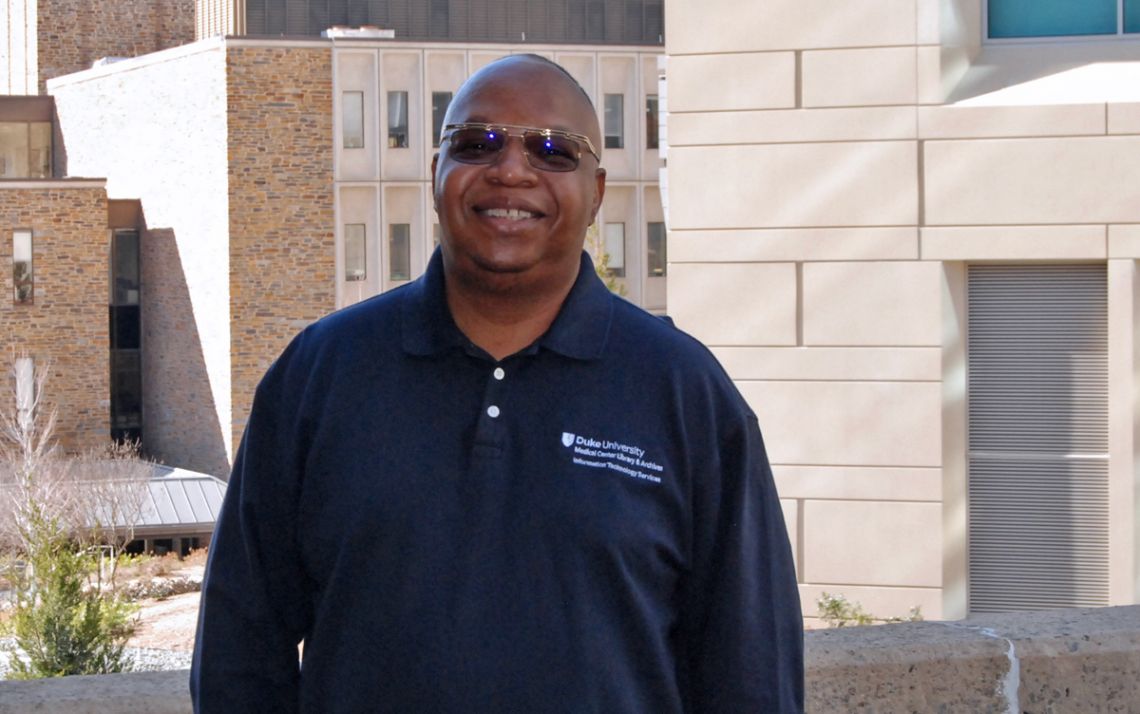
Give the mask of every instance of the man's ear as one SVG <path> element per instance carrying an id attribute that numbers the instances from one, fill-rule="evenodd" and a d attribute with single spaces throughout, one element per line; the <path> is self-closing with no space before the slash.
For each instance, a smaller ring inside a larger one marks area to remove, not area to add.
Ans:
<path id="1" fill-rule="evenodd" d="M 592 209 L 590 225 L 594 223 L 599 210 L 604 198 L 606 183 L 606 170 L 600 167 L 596 170 L 595 179 L 596 187 L 594 200 Z"/>
<path id="2" fill-rule="evenodd" d="M 439 157 L 439 153 L 435 153 L 432 158 L 431 165 L 431 186 L 433 201 L 433 206 L 438 214 L 439 207 L 436 204 L 436 171 Z"/>

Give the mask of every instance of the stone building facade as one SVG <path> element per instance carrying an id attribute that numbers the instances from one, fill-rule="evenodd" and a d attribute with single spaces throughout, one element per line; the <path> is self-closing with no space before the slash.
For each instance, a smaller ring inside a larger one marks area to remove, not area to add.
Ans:
<path id="1" fill-rule="evenodd" d="M 106 57 L 132 57 L 190 42 L 195 38 L 195 0 L 4 0 L 4 12 L 0 12 L 0 37 L 6 39 L 9 50 L 0 61 L 0 81 L 6 80 L 6 87 L 0 84 L 4 94 L 43 94 L 48 79 L 89 68 L 94 61 Z"/>
<path id="2" fill-rule="evenodd" d="M 109 366 L 107 306 L 108 202 L 103 180 L 7 180 L 0 182 L 0 261 L 3 266 L 5 292 L 0 300 L 0 345 L 4 346 L 0 367 L 2 393 L 11 401 L 15 384 L 12 372 L 16 358 L 31 357 L 36 368 L 48 368 L 43 407 L 57 411 L 55 435 L 61 448 L 72 453 L 105 445 L 109 438 Z M 31 300 L 19 303 L 14 300 L 13 269 L 15 232 L 31 232 L 32 262 Z"/>
<path id="3" fill-rule="evenodd" d="M 760 416 L 795 547 L 805 613 L 811 614 L 821 593 L 843 594 L 879 616 L 901 616 L 917 604 L 927 618 L 956 618 L 984 610 L 1135 603 L 1140 599 L 1140 527 L 1137 470 L 1140 459 L 1140 279 L 1140 167 L 1140 36 L 1125 30 L 1103 36 L 997 39 L 985 33 L 994 0 L 875 0 L 857 3 L 793 0 L 753 3 L 719 0 L 707 3 L 667 2 L 669 311 L 676 321 L 712 347 Z M 1057 3 L 1021 3 L 1021 15 Z"/>

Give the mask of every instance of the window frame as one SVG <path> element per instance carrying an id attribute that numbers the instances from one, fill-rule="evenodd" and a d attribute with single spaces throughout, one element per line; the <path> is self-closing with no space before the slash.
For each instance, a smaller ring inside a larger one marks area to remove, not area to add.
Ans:
<path id="1" fill-rule="evenodd" d="M 14 305 L 35 305 L 35 261 L 34 257 L 35 243 L 34 232 L 30 229 L 18 228 L 12 230 L 12 253 L 10 273 L 12 280 L 12 297 Z M 27 260 L 17 260 L 17 254 L 23 253 L 18 242 L 20 238 L 26 236 L 27 246 Z M 17 266 L 22 263 L 27 263 L 26 275 L 22 276 L 18 284 Z M 20 297 L 21 283 L 26 283 L 27 292 L 26 297 Z"/>
<path id="2" fill-rule="evenodd" d="M 1125 0 L 1116 0 L 1116 33 L 1068 35 L 1040 35 L 1009 37 L 990 37 L 990 12 L 989 7 L 992 0 L 984 0 L 981 4 L 981 35 L 983 44 L 1006 45 L 1031 44 L 1038 43 L 1109 41 L 1114 42 L 1123 41 L 1140 40 L 1140 30 L 1133 32 L 1125 32 Z M 1137 12 L 1140 13 L 1140 3 L 1136 0 L 1130 0 L 1137 3 Z"/>

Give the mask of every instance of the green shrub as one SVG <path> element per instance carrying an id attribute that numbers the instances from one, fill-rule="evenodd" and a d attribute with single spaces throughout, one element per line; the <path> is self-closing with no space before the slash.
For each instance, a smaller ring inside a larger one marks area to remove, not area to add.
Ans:
<path id="1" fill-rule="evenodd" d="M 859 603 L 849 602 L 844 595 L 834 595 L 824 592 L 817 601 L 818 617 L 832 627 L 857 626 L 873 624 L 877 622 L 892 623 L 923 620 L 920 606 L 912 607 L 907 617 L 878 618 L 865 611 Z"/>

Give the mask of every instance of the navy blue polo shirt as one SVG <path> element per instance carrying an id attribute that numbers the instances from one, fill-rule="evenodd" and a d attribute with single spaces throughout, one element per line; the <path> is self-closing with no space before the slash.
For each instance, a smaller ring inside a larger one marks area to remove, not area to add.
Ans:
<path id="1" fill-rule="evenodd" d="M 197 712 L 581 712 L 630 713 L 799 711 L 802 707 L 802 624 L 788 539 L 756 419 L 709 351 L 681 331 L 608 292 L 584 253 L 579 277 L 551 328 L 529 348 L 498 362 L 473 344 L 456 328 L 446 305 L 439 251 L 420 280 L 333 314 L 304 330 L 274 364 L 259 387 L 211 548 L 191 682 Z"/>

